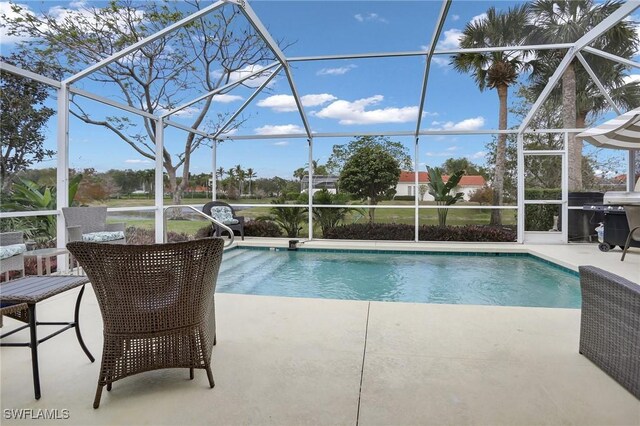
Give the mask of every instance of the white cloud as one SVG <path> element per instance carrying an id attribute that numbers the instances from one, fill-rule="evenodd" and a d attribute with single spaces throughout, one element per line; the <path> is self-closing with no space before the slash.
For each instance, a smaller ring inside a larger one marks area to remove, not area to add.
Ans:
<path id="1" fill-rule="evenodd" d="M 68 7 L 58 5 L 50 7 L 47 12 L 53 20 L 62 25 L 66 22 L 73 22 L 81 26 L 86 22 L 90 23 L 92 27 L 104 27 L 104 21 L 97 22 L 95 14 L 90 10 L 87 9 L 87 3 L 84 1 L 71 1 Z M 25 35 L 9 35 L 7 27 L 0 27 L 0 44 L 10 44 L 30 39 L 30 37 Z M 20 16 L 12 10 L 10 2 L 0 1 L 0 16 L 5 15 L 10 18 L 16 18 Z M 136 19 L 141 20 L 144 18 L 144 12 L 135 10 L 135 9 L 124 9 L 119 13 L 135 16 Z M 23 9 L 22 14 L 35 16 L 36 14 L 28 5 L 22 4 L 16 4 Z M 124 18 L 116 21 L 120 26 L 120 30 L 127 32 L 129 28 Z M 47 25 L 40 26 L 40 31 L 48 31 Z M 86 31 L 91 31 L 89 27 Z"/>
<path id="2" fill-rule="evenodd" d="M 626 84 L 633 82 L 635 82 L 640 83 L 640 74 L 633 74 L 623 77 L 623 82 Z"/>
<path id="3" fill-rule="evenodd" d="M 282 94 L 280 95 L 273 95 L 259 101 L 257 105 L 261 107 L 271 108 L 274 112 L 290 112 L 298 110 L 293 95 L 286 95 Z M 322 105 L 326 103 L 337 99 L 334 95 L 323 93 L 325 94 L 311 94 L 302 96 L 301 99 L 303 106 L 308 107 L 313 107 Z"/>
<path id="4" fill-rule="evenodd" d="M 290 134 L 305 133 L 304 129 L 298 125 L 290 124 L 284 125 L 266 125 L 255 129 L 256 134 L 261 135 L 267 135 Z"/>
<path id="5" fill-rule="evenodd" d="M 359 22 L 375 22 L 388 23 L 388 21 L 387 20 L 376 13 L 369 13 L 361 14 L 359 13 L 353 16 Z"/>
<path id="6" fill-rule="evenodd" d="M 478 116 L 479 117 L 465 119 L 459 122 L 455 122 L 451 121 L 445 122 L 434 121 L 431 123 L 433 127 L 428 130 L 445 130 L 458 131 L 475 130 L 479 129 L 483 127 L 485 123 L 484 117 Z"/>
<path id="7" fill-rule="evenodd" d="M 456 14 L 452 15 L 452 20 L 455 21 L 459 20 L 460 18 L 460 16 Z"/>
<path id="8" fill-rule="evenodd" d="M 254 65 L 249 65 L 241 69 L 231 72 L 229 78 L 229 82 L 234 82 L 255 72 L 261 71 L 264 67 L 258 64 Z M 255 76 L 244 81 L 243 84 L 252 88 L 257 88 L 269 78 L 274 71 L 274 69 L 272 68 L 262 73 Z M 223 71 L 219 70 L 216 70 L 211 73 L 214 78 L 219 78 L 223 75 Z M 272 80 L 268 86 L 271 86 L 275 80 Z"/>
<path id="9" fill-rule="evenodd" d="M 365 124 L 398 123 L 402 123 L 416 120 L 418 115 L 418 106 L 412 106 L 398 108 L 396 107 L 390 107 L 370 110 L 366 110 L 367 107 L 378 104 L 385 98 L 381 95 L 376 95 L 371 97 L 361 99 L 351 102 L 344 100 L 337 100 L 321 110 L 313 114 L 320 118 L 329 118 L 338 119 L 340 124 L 344 125 Z"/>
<path id="10" fill-rule="evenodd" d="M 15 43 L 29 39 L 30 38 L 26 36 L 14 35 L 8 35 L 8 29 L 3 25 L 0 29 L 0 44 L 11 44 Z M 4 1 L 0 3 L 0 16 L 6 15 L 8 19 L 9 18 L 13 19 L 19 17 L 19 15 L 13 11 L 9 2 L 4 2 Z M 21 8 L 29 14 L 34 16 L 34 14 L 27 5 L 23 4 L 16 4 Z"/>
<path id="11" fill-rule="evenodd" d="M 278 146 L 287 146 L 289 145 L 289 141 L 281 141 L 273 143 L 273 145 Z"/>
<path id="12" fill-rule="evenodd" d="M 456 28 L 454 28 L 444 31 L 443 36 L 444 36 L 437 44 L 437 48 L 442 50 L 455 49 L 459 48 L 461 37 L 462 39 L 463 34 L 461 30 Z"/>
<path id="13" fill-rule="evenodd" d="M 215 95 L 212 99 L 213 102 L 224 103 L 229 103 L 241 100 L 244 98 L 242 96 L 225 94 L 217 94 L 219 95 Z"/>
<path id="14" fill-rule="evenodd" d="M 456 146 L 447 147 L 445 151 L 437 152 L 427 152 L 424 154 L 428 157 L 447 157 L 453 155 L 453 152 L 457 151 L 459 148 Z"/>
<path id="15" fill-rule="evenodd" d="M 482 14 L 474 16 L 470 21 L 471 24 L 477 24 L 486 19 L 487 19 L 487 15 L 486 13 L 482 13 Z"/>
<path id="16" fill-rule="evenodd" d="M 483 159 L 486 157 L 487 153 L 486 151 L 479 151 L 477 152 L 472 154 L 468 156 L 466 157 L 474 160 Z"/>
<path id="17" fill-rule="evenodd" d="M 448 67 L 450 64 L 450 60 L 448 56 L 440 56 L 434 55 L 432 58 L 432 62 L 441 67 Z"/>
<path id="18" fill-rule="evenodd" d="M 151 160 L 147 159 L 128 159 L 123 162 L 130 164 L 144 164 L 153 163 Z"/>
<path id="19" fill-rule="evenodd" d="M 343 75 L 350 71 L 351 70 L 357 67 L 356 65 L 352 64 L 346 66 L 334 68 L 324 68 L 318 71 L 317 71 L 316 75 Z"/>

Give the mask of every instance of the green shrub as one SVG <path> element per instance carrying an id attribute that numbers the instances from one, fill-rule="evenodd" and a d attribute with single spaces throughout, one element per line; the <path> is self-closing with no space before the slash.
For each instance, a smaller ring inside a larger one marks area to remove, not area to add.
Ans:
<path id="1" fill-rule="evenodd" d="M 272 221 L 266 220 L 251 220 L 253 221 L 246 222 L 244 228 L 245 236 L 262 237 L 282 237 L 282 232 L 278 224 Z"/>
<path id="2" fill-rule="evenodd" d="M 293 191 L 291 192 L 287 192 L 285 195 L 285 200 L 288 201 L 297 201 L 302 193 Z"/>
<path id="3" fill-rule="evenodd" d="M 419 229 L 419 240 L 424 241 L 455 241 L 478 242 L 511 242 L 516 240 L 516 231 L 510 228 L 472 225 L 460 226 L 451 226 L 421 225 Z M 323 238 L 332 239 L 377 240 L 390 240 L 409 241 L 414 239 L 414 226 L 407 224 L 366 223 L 368 224 L 353 224 L 338 226 L 327 231 Z"/>
<path id="4" fill-rule="evenodd" d="M 126 227 L 126 239 L 128 244 L 136 245 L 149 244 L 155 244 L 155 230 L 135 227 Z M 167 234 L 167 242 L 179 242 L 188 241 L 192 239 L 188 234 L 169 231 Z"/>
<path id="5" fill-rule="evenodd" d="M 525 229 L 528 231 L 547 231 L 553 228 L 554 222 L 554 216 L 559 214 L 559 205 L 532 205 L 530 204 L 525 206 Z M 546 189 L 542 188 L 530 188 L 525 190 L 525 200 L 561 200 L 562 190 L 559 188 Z"/>
<path id="6" fill-rule="evenodd" d="M 412 195 L 396 195 L 393 199 L 393 200 L 398 201 L 414 201 L 415 199 L 416 198 Z"/>

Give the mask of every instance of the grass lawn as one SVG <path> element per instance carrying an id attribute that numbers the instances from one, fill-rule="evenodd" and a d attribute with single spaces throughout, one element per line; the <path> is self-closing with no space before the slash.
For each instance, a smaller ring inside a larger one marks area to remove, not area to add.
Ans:
<path id="1" fill-rule="evenodd" d="M 489 223 L 491 209 L 449 209 L 447 225 L 485 225 Z M 378 208 L 375 213 L 375 223 L 393 223 L 414 224 L 414 208 Z M 208 222 L 194 215 L 187 220 L 168 220 L 168 231 L 183 233 L 194 235 L 198 229 L 208 226 Z M 120 215 L 110 214 L 109 222 L 124 222 L 129 226 L 151 229 L 154 227 L 154 221 L 152 217 L 136 217 L 134 213 L 124 212 Z M 146 206 L 153 205 L 153 200 L 141 199 L 111 200 L 106 204 L 110 207 L 121 207 Z M 260 216 L 269 216 L 269 207 L 258 207 L 240 208 L 237 214 L 249 219 L 254 219 Z M 437 210 L 420 210 L 420 225 L 434 225 L 438 223 Z M 366 223 L 368 219 L 368 209 L 362 209 L 362 214 L 354 211 L 348 215 L 345 223 Z M 516 225 L 516 210 L 503 210 L 503 225 Z M 272 199 L 244 199 L 240 204 L 268 204 Z M 183 204 L 204 204 L 210 200 L 202 198 L 198 199 L 187 198 L 183 200 Z M 401 205 L 414 206 L 412 201 L 383 201 L 382 205 Z M 307 236 L 308 226 L 304 225 L 301 236 Z M 164 200 L 168 203 L 172 201 L 169 199 Z M 421 203 L 425 205 L 434 203 Z M 461 203 L 457 205 L 464 205 L 467 203 Z"/>

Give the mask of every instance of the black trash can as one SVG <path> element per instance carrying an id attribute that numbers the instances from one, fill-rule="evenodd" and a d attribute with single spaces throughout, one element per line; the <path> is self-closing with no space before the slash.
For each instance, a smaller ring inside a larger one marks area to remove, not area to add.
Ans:
<path id="1" fill-rule="evenodd" d="M 595 230 L 599 223 L 604 221 L 604 216 L 602 212 L 596 212 L 584 210 L 570 210 L 568 212 L 568 240 L 571 242 L 593 242 L 597 241 L 597 234 Z M 604 195 L 602 192 L 568 192 L 568 207 L 577 206 L 582 207 L 586 204 L 602 204 Z"/>

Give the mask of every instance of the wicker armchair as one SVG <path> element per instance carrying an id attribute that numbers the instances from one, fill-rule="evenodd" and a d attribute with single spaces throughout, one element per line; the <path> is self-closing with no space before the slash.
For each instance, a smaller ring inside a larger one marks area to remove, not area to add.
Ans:
<path id="1" fill-rule="evenodd" d="M 634 395 L 640 399 L 640 286 L 616 275 L 592 266 L 581 266 L 579 270 L 582 295 L 582 303 L 580 337 L 579 352 L 590 360 Z"/>
<path id="2" fill-rule="evenodd" d="M 68 207 L 62 209 L 67 231 L 67 238 L 69 242 L 74 241 L 83 241 L 84 236 L 90 234 L 110 232 L 122 232 L 123 237 L 121 238 L 105 241 L 111 244 L 126 244 L 126 239 L 124 238 L 125 230 L 125 223 L 116 223 L 110 224 L 106 223 L 107 215 L 107 207 L 97 206 L 99 207 Z"/>
<path id="3" fill-rule="evenodd" d="M 0 274 L 5 274 L 5 281 L 9 281 L 9 271 L 21 271 L 21 276 L 25 276 L 24 263 L 24 257 L 23 253 L 19 253 L 0 261 Z M 19 244 L 23 243 L 23 232 L 7 232 L 5 233 L 0 233 L 0 246 L 6 246 Z"/>
<path id="4" fill-rule="evenodd" d="M 226 203 L 221 201 L 213 201 L 206 203 L 203 207 L 203 212 L 217 220 L 221 221 L 233 231 L 237 231 L 241 234 L 241 239 L 244 240 L 244 226 L 245 220 L 244 216 L 237 216 L 233 207 Z M 213 224 L 214 234 L 216 236 L 221 236 L 225 230 L 216 224 Z M 214 211 L 217 209 L 222 209 L 223 213 L 226 209 L 229 213 L 225 215 L 227 217 L 218 217 L 218 214 Z"/>
<path id="5" fill-rule="evenodd" d="M 215 387 L 210 364 L 215 335 L 214 291 L 223 251 L 223 240 L 219 238 L 208 238 L 194 241 L 151 245 L 116 245 L 82 242 L 71 242 L 66 246 L 85 270 L 93 286 L 102 314 L 104 326 L 104 338 L 102 362 L 93 408 L 98 408 L 103 386 L 111 391 L 112 383 L 123 378 L 146 371 L 167 368 L 189 368 L 191 380 L 195 368 L 206 370 L 210 386 Z"/>

